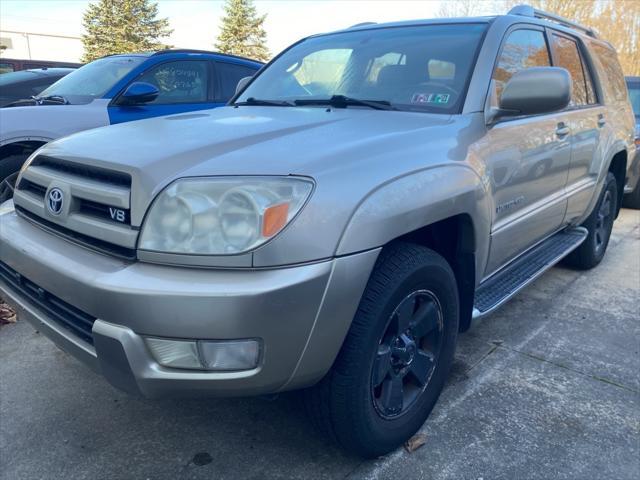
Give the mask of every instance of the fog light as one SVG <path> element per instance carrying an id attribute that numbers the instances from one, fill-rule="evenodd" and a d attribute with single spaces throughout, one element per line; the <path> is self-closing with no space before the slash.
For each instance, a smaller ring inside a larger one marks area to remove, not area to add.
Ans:
<path id="1" fill-rule="evenodd" d="M 169 367 L 178 368 L 200 369 L 202 366 L 198 356 L 197 345 L 195 341 L 189 341 L 173 340 L 154 338 L 147 338 L 146 341 L 154 357 L 161 365 Z"/>
<path id="2" fill-rule="evenodd" d="M 166 367 L 190 369 L 223 371 L 238 370 L 247 370 L 257 367 L 260 351 L 260 344 L 258 340 L 192 341 L 155 338 L 146 338 L 146 342 L 153 356 L 159 364 Z"/>
<path id="3" fill-rule="evenodd" d="M 255 340 L 235 340 L 233 341 L 199 341 L 199 348 L 204 368 L 211 370 L 243 370 L 257 367 L 259 354 L 259 343 Z"/>

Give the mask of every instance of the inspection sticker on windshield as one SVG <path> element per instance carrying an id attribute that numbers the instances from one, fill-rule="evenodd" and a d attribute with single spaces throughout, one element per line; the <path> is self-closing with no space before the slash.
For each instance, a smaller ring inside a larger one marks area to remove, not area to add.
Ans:
<path id="1" fill-rule="evenodd" d="M 427 103 L 440 104 L 446 104 L 449 102 L 450 96 L 449 94 L 433 94 L 415 93 L 412 98 L 412 103 L 418 103 L 423 104 Z"/>

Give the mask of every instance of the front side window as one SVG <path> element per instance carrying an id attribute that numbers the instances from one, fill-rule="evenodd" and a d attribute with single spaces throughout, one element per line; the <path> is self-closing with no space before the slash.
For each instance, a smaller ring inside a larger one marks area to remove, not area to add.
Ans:
<path id="1" fill-rule="evenodd" d="M 147 105 L 160 104 L 198 103 L 207 101 L 208 83 L 208 61 L 176 61 L 160 64 L 150 69 L 135 80 L 137 82 L 143 82 L 151 84 L 158 88 L 159 94 L 154 101 L 147 103 Z"/>
<path id="2" fill-rule="evenodd" d="M 144 61 L 146 57 L 130 56 L 112 56 L 96 60 L 75 70 L 52 85 L 41 93 L 40 97 L 51 96 L 63 96 L 72 103 L 80 102 L 86 99 L 90 100 L 101 97 L 110 90 L 133 69 Z"/>
<path id="3" fill-rule="evenodd" d="M 592 82 L 580 55 L 577 43 L 573 40 L 566 37 L 554 34 L 554 51 L 557 64 L 556 66 L 564 68 L 569 72 L 572 80 L 572 93 L 570 106 L 582 106 L 595 103 L 595 96 Z"/>
<path id="4" fill-rule="evenodd" d="M 451 24 L 357 30 L 312 37 L 297 44 L 282 54 L 251 83 L 235 103 L 242 103 L 250 99 L 286 102 L 322 100 L 337 95 L 354 99 L 387 102 L 395 109 L 441 113 L 453 113 L 459 111 L 464 100 L 467 83 L 473 69 L 475 56 L 486 28 L 486 24 Z"/>
<path id="5" fill-rule="evenodd" d="M 497 98 L 500 98 L 505 85 L 514 74 L 527 68 L 534 67 L 546 67 L 551 65 L 548 48 L 543 32 L 535 30 L 522 29 L 514 31 L 510 34 L 504 44 L 496 67 L 493 76 L 495 83 Z"/>

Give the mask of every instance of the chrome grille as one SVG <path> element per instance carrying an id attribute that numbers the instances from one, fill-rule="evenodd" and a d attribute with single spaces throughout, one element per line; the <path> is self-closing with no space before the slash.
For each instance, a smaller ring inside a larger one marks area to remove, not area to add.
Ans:
<path id="1" fill-rule="evenodd" d="M 117 251 L 124 252 L 126 258 L 135 258 L 135 248 L 139 229 L 130 225 L 130 198 L 131 178 L 128 174 L 47 157 L 37 157 L 22 173 L 14 194 L 14 201 L 17 211 L 48 230 L 62 235 L 69 239 L 106 252 L 113 253 Z M 48 192 L 53 188 L 60 190 L 64 198 L 60 212 L 55 213 L 47 206 Z"/>

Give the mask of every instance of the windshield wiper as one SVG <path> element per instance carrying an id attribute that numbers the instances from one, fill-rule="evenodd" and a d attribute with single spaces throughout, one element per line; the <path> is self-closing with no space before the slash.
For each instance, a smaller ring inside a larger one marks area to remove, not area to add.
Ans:
<path id="1" fill-rule="evenodd" d="M 58 95 L 50 95 L 44 97 L 32 96 L 31 98 L 35 101 L 40 105 L 47 103 L 63 104 L 65 105 L 70 103 L 64 96 Z"/>
<path id="2" fill-rule="evenodd" d="M 273 100 L 263 99 L 257 99 L 253 97 L 249 97 L 243 102 L 236 102 L 232 105 L 237 106 L 249 105 L 254 106 L 270 106 L 291 107 L 296 105 L 288 101 Z"/>
<path id="3" fill-rule="evenodd" d="M 364 106 L 378 110 L 397 110 L 389 101 L 379 100 L 366 100 L 349 97 L 342 95 L 334 95 L 326 99 L 300 99 L 294 100 L 295 105 L 303 106 L 306 105 L 329 105 L 338 108 L 345 108 L 348 106 Z"/>

